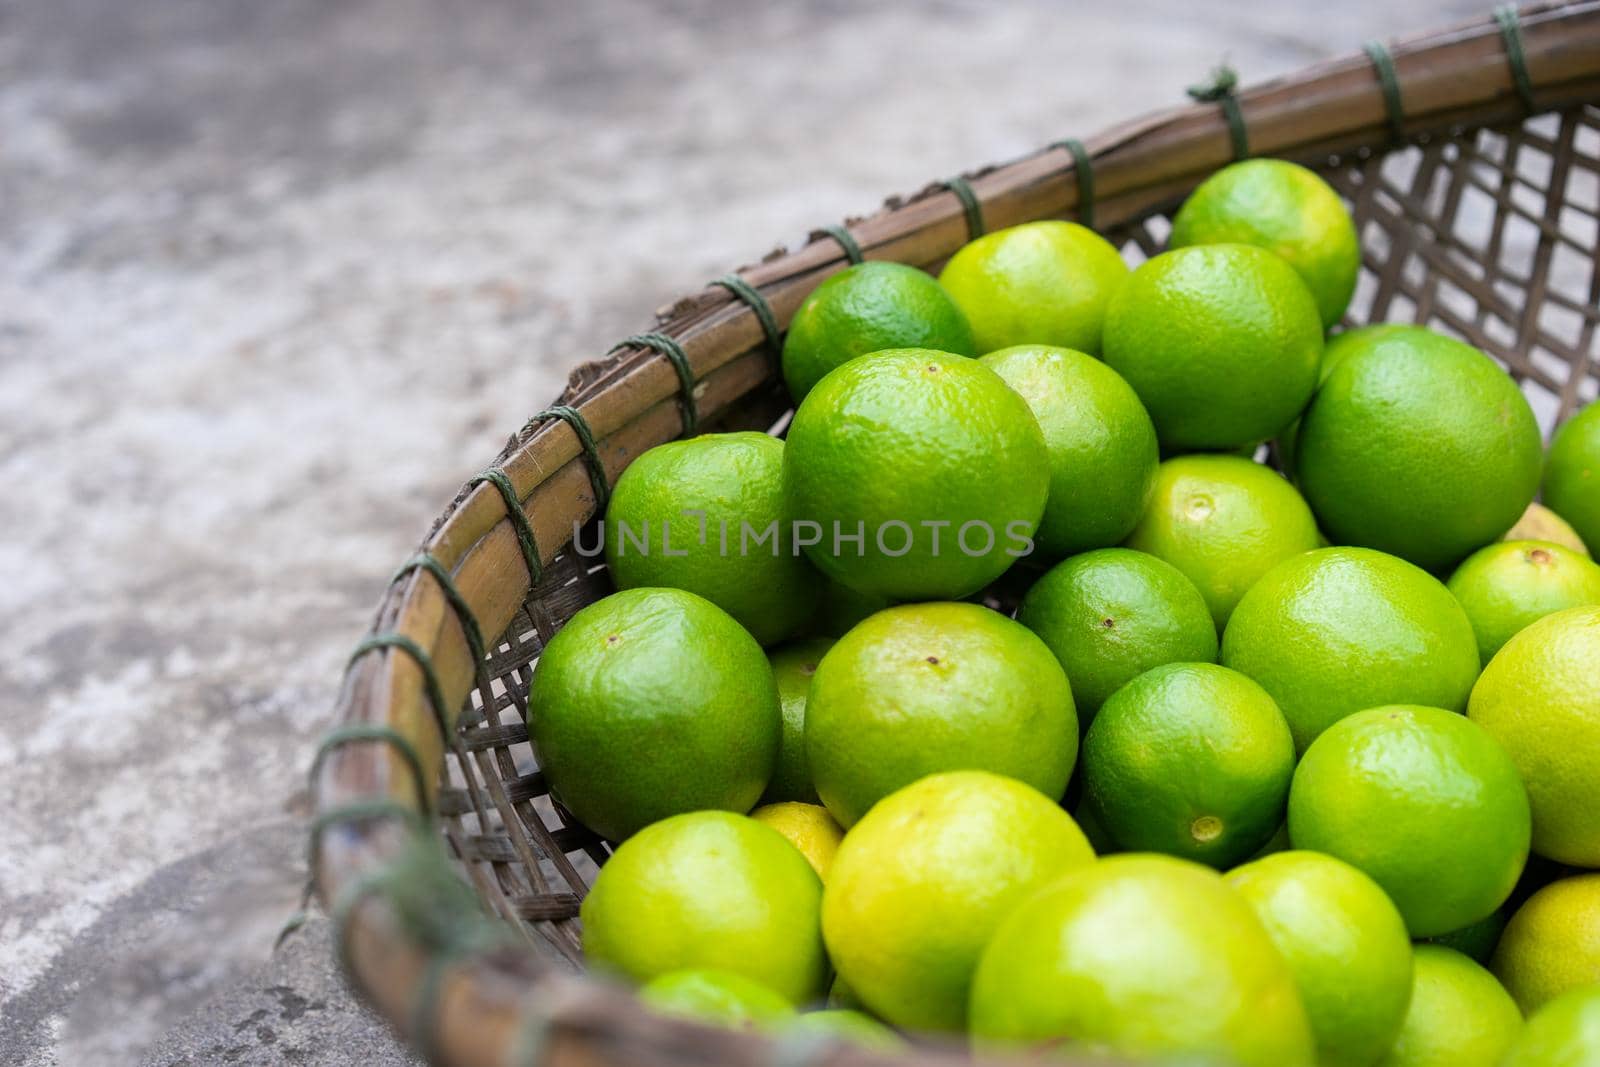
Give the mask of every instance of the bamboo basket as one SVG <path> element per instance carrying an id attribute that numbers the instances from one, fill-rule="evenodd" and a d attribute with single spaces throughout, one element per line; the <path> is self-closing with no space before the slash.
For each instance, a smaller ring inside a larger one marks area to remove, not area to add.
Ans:
<path id="1" fill-rule="evenodd" d="M 781 330 L 806 294 L 859 255 L 935 269 L 972 235 L 1036 219 L 1074 218 L 1098 229 L 1135 260 L 1161 250 L 1172 210 L 1210 172 L 1246 154 L 1290 158 L 1319 170 L 1349 199 L 1363 241 L 1363 273 L 1346 322 L 1415 321 L 1457 334 L 1499 359 L 1522 384 L 1547 428 L 1593 397 L 1600 374 L 1600 0 L 1524 9 L 1340 59 L 1234 94 L 1225 78 L 1193 103 L 933 186 L 727 277 L 659 312 L 654 330 L 575 370 L 557 404 L 516 432 L 492 468 L 463 487 L 392 582 L 344 680 L 336 720 L 311 769 L 317 808 L 309 846 L 313 886 L 336 920 L 340 955 L 352 981 L 432 1061 L 464 1067 L 662 1067 L 970 1062 L 960 1049 L 921 1048 L 901 1058 L 840 1046 L 799 1044 L 651 1016 L 626 991 L 581 975 L 577 907 L 607 847 L 551 803 L 524 729 L 529 676 L 542 644 L 578 609 L 611 591 L 604 569 L 570 550 L 575 528 L 594 522 L 616 477 L 640 452 L 694 430 L 774 427 L 789 407 L 775 364 Z"/>

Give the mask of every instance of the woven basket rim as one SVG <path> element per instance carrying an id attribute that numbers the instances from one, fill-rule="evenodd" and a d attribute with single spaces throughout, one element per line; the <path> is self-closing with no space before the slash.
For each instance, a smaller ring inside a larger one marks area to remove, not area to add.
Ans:
<path id="1" fill-rule="evenodd" d="M 432 526 L 421 547 L 451 579 L 460 601 L 424 566 L 392 581 L 375 614 L 374 633 L 401 634 L 431 665 L 435 686 L 413 656 L 393 643 L 353 660 L 339 695 L 335 721 L 369 731 L 327 751 L 312 773 L 317 815 L 311 850 L 316 892 L 343 920 L 339 943 L 353 981 L 374 1004 L 441 1063 L 472 1065 L 523 1063 L 755 1065 L 776 1062 L 770 1040 L 652 1016 L 625 992 L 594 979 L 569 975 L 530 952 L 495 948 L 463 955 L 431 951 L 408 932 L 384 898 L 361 891 L 401 849 L 404 837 L 384 815 L 396 807 L 416 811 L 444 763 L 437 718 L 455 714 L 474 686 L 477 624 L 489 635 L 501 634 L 536 585 L 500 487 L 477 480 L 464 487 Z M 1600 102 L 1600 0 L 1527 6 L 1518 12 L 1527 83 L 1519 87 L 1498 21 L 1483 18 L 1388 45 L 1404 114 L 1396 117 L 1370 54 L 1357 52 L 1237 92 L 1251 153 L 1316 164 L 1388 151 L 1400 132 L 1410 143 L 1526 118 L 1530 97 L 1537 113 Z M 563 419 L 532 421 L 512 437 L 494 464 L 508 479 L 542 563 L 549 565 L 578 522 L 598 512 L 604 488 L 640 450 L 676 437 L 683 428 L 683 379 L 659 349 L 634 343 L 574 369 L 557 403 L 578 412 L 593 441 Z M 1211 172 L 1235 158 L 1226 106 L 1208 102 L 1175 107 L 1109 128 L 1082 141 L 1092 172 L 1096 227 L 1112 227 L 1174 202 Z M 709 419 L 773 386 L 775 373 L 761 317 L 733 291 L 713 285 L 659 310 L 652 329 L 681 345 L 699 414 Z M 867 257 L 934 268 L 970 238 L 970 212 L 950 183 L 936 183 L 845 226 Z M 964 175 L 989 231 L 1038 219 L 1075 218 L 1084 207 L 1075 154 L 1059 142 L 1020 159 Z M 737 274 L 763 298 L 781 328 L 817 283 L 850 264 L 839 239 L 819 230 L 794 252 L 780 249 Z M 803 1063 L 903 1065 L 905 1058 L 840 1047 Z M 932 1051 L 918 1063 L 970 1063 L 964 1054 Z M 422 777 L 414 784 L 396 745 L 415 751 Z M 434 713 L 430 687 L 447 705 Z"/>

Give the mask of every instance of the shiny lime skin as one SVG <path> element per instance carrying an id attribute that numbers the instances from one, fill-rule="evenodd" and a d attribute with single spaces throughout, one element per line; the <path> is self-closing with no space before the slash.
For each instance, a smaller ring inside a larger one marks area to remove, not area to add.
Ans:
<path id="1" fill-rule="evenodd" d="M 1511 917 L 1500 940 L 1490 967 L 1528 1015 L 1570 989 L 1600 984 L 1600 873 L 1587 873 L 1556 880 L 1529 897 Z"/>
<path id="2" fill-rule="evenodd" d="M 1487 917 L 1510 895 L 1527 859 L 1531 825 L 1526 792 L 1510 759 L 1490 735 L 1462 715 L 1436 708 L 1393 704 L 1356 713 L 1331 726 L 1306 751 L 1294 775 L 1289 802 L 1289 831 L 1294 847 L 1329 853 L 1364 871 L 1390 894 L 1415 938 L 1447 933 Z"/>
<path id="3" fill-rule="evenodd" d="M 1109 857 L 1063 876 L 1011 913 L 985 949 L 973 982 L 971 1016 L 974 1038 L 982 1045 L 1061 1045 L 1064 1051 L 1091 1049 L 1137 1060 L 1228 1063 L 1245 1067 L 1303 1067 L 1313 1061 L 1312 1033 L 1290 970 L 1248 904 L 1210 869 L 1170 857 L 1129 854 Z"/>
<path id="4" fill-rule="evenodd" d="M 1326 338 L 1319 368 L 1318 386 L 1325 382 L 1336 366 L 1352 353 L 1360 350 L 1373 340 L 1389 332 L 1413 328 L 1403 324 L 1377 323 L 1332 333 Z M 1281 467 L 1292 475 L 1299 425 L 1298 418 L 1277 436 Z"/>
<path id="5" fill-rule="evenodd" d="M 861 1011 L 846 1009 L 825 1009 L 803 1013 L 782 1029 L 784 1034 L 789 1039 L 814 1038 L 819 1041 L 838 1042 L 877 1051 L 892 1052 L 905 1049 L 906 1041 L 885 1025 Z"/>
<path id="6" fill-rule="evenodd" d="M 851 991 L 878 1017 L 910 1030 L 959 1031 L 965 1027 L 972 972 L 997 926 L 1028 896 L 1073 869 L 1093 864 L 1095 857 L 1081 831 L 1054 800 L 1013 779 L 975 770 L 932 775 L 886 797 L 848 833 L 836 856 L 823 894 L 822 927 L 830 957 Z"/>
<path id="7" fill-rule="evenodd" d="M 1543 475 L 1543 500 L 1546 505 L 1574 528 L 1592 554 L 1600 554 L 1600 403 L 1591 403 L 1561 425 L 1552 439 Z"/>
<path id="8" fill-rule="evenodd" d="M 1316 393 L 1300 422 L 1295 456 L 1297 479 L 1323 530 L 1337 543 L 1361 545 L 1395 554 L 1431 571 L 1447 570 L 1477 548 L 1496 540 L 1520 518 L 1538 488 L 1542 446 L 1535 415 L 1514 380 L 1478 349 L 1418 326 L 1377 334 L 1339 363 Z"/>
<path id="9" fill-rule="evenodd" d="M 1319 1063 L 1326 1067 L 1369 1067 L 1386 1052 L 1398 1034 L 1410 1002 L 1413 978 L 1413 951 L 1403 918 L 1380 886 L 1361 871 L 1331 856 L 1305 851 L 1285 851 L 1251 862 L 1227 874 L 1227 881 L 1251 904 L 1293 972 L 1317 1041 Z"/>
<path id="10" fill-rule="evenodd" d="M 829 638 L 816 638 L 779 647 L 769 654 L 780 702 L 782 721 L 781 737 L 774 771 L 761 800 L 766 803 L 789 801 L 814 804 L 820 802 L 811 779 L 804 743 L 805 712 L 811 680 L 822 657 L 834 642 Z"/>
<path id="11" fill-rule="evenodd" d="M 774 768 L 781 732 L 778 694 L 770 666 L 758 643 L 729 615 L 705 599 L 681 590 L 642 588 L 615 593 L 582 609 L 548 642 L 535 668 L 529 695 L 529 733 L 554 798 L 606 840 L 619 841 L 652 822 L 678 813 L 707 809 L 747 812 L 761 796 Z"/>
<path id="12" fill-rule="evenodd" d="M 1023 343 L 1059 346 L 1099 355 L 1107 303 L 1127 279 L 1129 270 L 1114 247 L 1097 233 L 1073 222 L 1039 221 L 989 233 L 965 245 L 953 255 L 939 275 L 941 283 L 967 315 L 980 354 Z"/>
<path id="13" fill-rule="evenodd" d="M 1138 268 L 1112 301 L 1106 316 L 1103 359 L 1132 385 L 1150 414 L 1163 447 L 1169 451 L 1224 450 L 1257 443 L 1278 433 L 1302 411 L 1316 384 L 1324 335 L 1314 299 L 1292 267 L 1272 253 L 1246 244 L 1215 244 L 1183 248 L 1158 255 Z"/>
<path id="14" fill-rule="evenodd" d="M 1533 541 L 1515 541 L 1490 544 L 1466 558 L 1446 583 L 1465 610 L 1477 636 L 1482 662 L 1487 663 L 1511 637 L 1542 617 L 1572 607 L 1600 604 L 1600 566 L 1586 557 L 1554 543 Z"/>
<path id="15" fill-rule="evenodd" d="M 780 995 L 761 983 L 736 973 L 711 969 L 699 968 L 669 972 L 652 979 L 639 989 L 639 999 L 655 1013 L 733 1028 L 771 1028 L 796 1017 L 794 1007 Z"/>
<path id="16" fill-rule="evenodd" d="M 760 432 L 703 435 L 654 447 L 637 458 L 619 477 L 606 512 L 605 557 L 618 588 L 675 587 L 703 596 L 730 614 L 765 646 L 793 634 L 815 611 L 820 586 L 814 569 L 793 550 L 783 492 L 783 442 Z M 744 552 L 739 548 L 742 526 L 759 531 L 777 522 L 779 537 L 760 548 Z"/>
<path id="17" fill-rule="evenodd" d="M 1547 1004 L 1530 1018 L 1499 1067 L 1591 1067 L 1600 1062 L 1600 985 L 1591 985 L 1568 993 Z"/>
<path id="18" fill-rule="evenodd" d="M 987 354 L 979 361 L 992 369 L 1028 402 L 1042 429 L 1050 460 L 1049 498 L 1035 538 L 1042 553 L 1051 559 L 1119 543 L 1127 536 L 1147 506 L 1160 457 L 1154 427 L 1133 389 L 1105 364 L 1083 352 L 1045 346 L 1018 346 Z"/>
<path id="19" fill-rule="evenodd" d="M 1514 1001 L 1487 970 L 1464 955 L 1442 945 L 1418 945 L 1415 950 L 1413 989 L 1406 1017 L 1394 1044 L 1380 1062 L 1381 1067 L 1499 1067 L 1503 1055 L 1522 1029 L 1522 1017 Z"/>
<path id="20" fill-rule="evenodd" d="M 1036 581 L 1022 600 L 1016 619 L 1045 641 L 1065 669 L 1081 721 L 1087 724 L 1111 694 L 1148 669 L 1172 662 L 1215 662 L 1218 650 L 1217 634 L 1205 601 L 1193 584 L 1172 565 L 1145 553 L 1119 548 L 1108 548 L 1080 554 L 1054 566 Z"/>
<path id="21" fill-rule="evenodd" d="M 1462 711 L 1480 668 L 1476 639 L 1463 609 L 1439 581 L 1406 561 L 1368 549 L 1340 547 L 1307 552 L 1274 566 L 1239 602 L 1223 635 L 1220 662 L 1255 679 L 1273 696 L 1286 716 L 1301 752 L 1324 730 L 1350 713 L 1388 703 L 1413 703 Z"/>
<path id="22" fill-rule="evenodd" d="M 976 361 L 927 350 L 902 349 L 879 352 L 853 361 L 828 374 L 802 401 L 790 427 L 784 459 L 784 481 L 792 515 L 817 524 L 817 543 L 805 545 L 806 554 L 829 576 L 858 590 L 895 600 L 960 599 L 984 587 L 1030 550 L 1049 490 L 1049 459 L 1043 435 L 1027 403 L 994 372 Z"/>
<path id="23" fill-rule="evenodd" d="M 1085 734 L 1082 754 L 1085 797 L 1101 826 L 1121 850 L 1162 852 L 1222 869 L 1252 855 L 1270 839 L 1282 821 L 1295 760 L 1294 741 L 1278 707 L 1259 685 L 1242 675 L 1211 663 L 1167 663 L 1138 676 L 1107 699 Z"/>
<path id="24" fill-rule="evenodd" d="M 808 862 L 779 832 L 743 815 L 703 810 L 675 816 L 649 826 L 622 844 L 604 865 L 581 906 L 584 954 L 594 968 L 644 982 L 676 970 L 707 968 L 732 972 L 769 987 L 792 1005 L 820 998 L 827 988 L 828 966 L 820 931 L 822 883 Z"/>
<path id="25" fill-rule="evenodd" d="M 1322 541 L 1309 507 L 1292 484 L 1271 469 L 1243 457 L 1224 455 L 1185 455 L 1162 462 L 1148 508 L 1126 541 L 1127 547 L 1150 553 L 1174 565 L 1190 579 L 1203 595 L 1220 633 L 1238 602 L 1256 581 L 1277 563 L 1321 546 Z"/>
<path id="26" fill-rule="evenodd" d="M 848 830 L 878 799 L 931 773 L 964 769 L 984 770 L 1013 777 L 1056 799 L 1062 796 L 1076 759 L 1079 734 L 1073 699 L 1067 677 L 1049 648 L 1026 627 L 986 607 L 963 603 L 930 603 L 895 607 L 870 617 L 839 640 L 822 659 L 813 678 L 806 715 L 805 742 L 814 785 L 830 813 Z"/>
<path id="27" fill-rule="evenodd" d="M 1545 616 L 1510 639 L 1484 670 L 1472 692 L 1467 715 L 1497 739 L 1520 771 L 1528 790 L 1534 818 L 1533 848 L 1540 856 L 1583 867 L 1600 867 L 1600 666 L 1600 607 L 1578 607 Z"/>
<path id="28" fill-rule="evenodd" d="M 782 353 L 783 375 L 797 403 L 828 372 L 858 356 L 885 349 L 928 348 L 962 356 L 978 355 L 966 316 L 934 277 L 916 268 L 893 262 L 873 261 L 854 265 L 826 279 L 806 297 L 790 322 Z"/>
<path id="29" fill-rule="evenodd" d="M 1360 266 L 1360 251 L 1355 225 L 1339 196 L 1318 174 L 1298 164 L 1278 159 L 1252 159 L 1230 165 L 1212 175 L 1195 190 L 1174 217 L 1169 247 L 1178 248 L 1200 244 L 1239 243 L 1257 246 L 1281 256 L 1302 277 L 1316 301 L 1324 329 L 1338 323 L 1353 294 Z"/>

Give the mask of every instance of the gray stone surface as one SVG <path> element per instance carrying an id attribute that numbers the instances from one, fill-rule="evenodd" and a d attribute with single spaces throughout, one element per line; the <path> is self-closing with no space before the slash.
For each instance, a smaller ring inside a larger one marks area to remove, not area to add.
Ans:
<path id="1" fill-rule="evenodd" d="M 473 0 L 0 0 L 0 772 L 8 815 L 0 824 L 0 1059 L 9 1064 L 409 1063 L 409 1058 L 334 975 L 324 925 L 313 922 L 274 955 L 271 941 L 301 882 L 302 773 L 334 697 L 341 664 L 390 572 L 462 480 L 559 387 L 566 368 L 647 322 L 652 307 L 816 224 L 872 208 L 882 196 L 1173 101 L 1224 55 L 1255 80 L 1360 44 L 1481 12 L 1479 0 L 1260 4 L 1133 0 L 1104 5 L 957 0 L 920 4 Z"/>

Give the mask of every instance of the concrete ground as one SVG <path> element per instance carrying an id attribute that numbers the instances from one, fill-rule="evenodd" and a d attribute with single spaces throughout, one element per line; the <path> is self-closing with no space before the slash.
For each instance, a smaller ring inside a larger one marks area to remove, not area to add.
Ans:
<path id="1" fill-rule="evenodd" d="M 1224 56 L 1254 81 L 1360 44 L 1485 12 L 1484 0 L 1358 0 L 1262 4 L 1135 0 L 1106 4 L 955 0 L 922 3 L 484 0 L 0 0 L 0 611 L 0 1057 L 7 1064 L 399 1064 L 413 1062 L 335 975 L 324 923 L 312 923 L 274 954 L 271 941 L 302 883 L 303 772 L 333 700 L 341 666 L 389 575 L 451 495 L 561 383 L 567 368 L 643 325 L 656 305 L 821 223 L 870 209 L 884 196 L 1178 100 Z"/>

